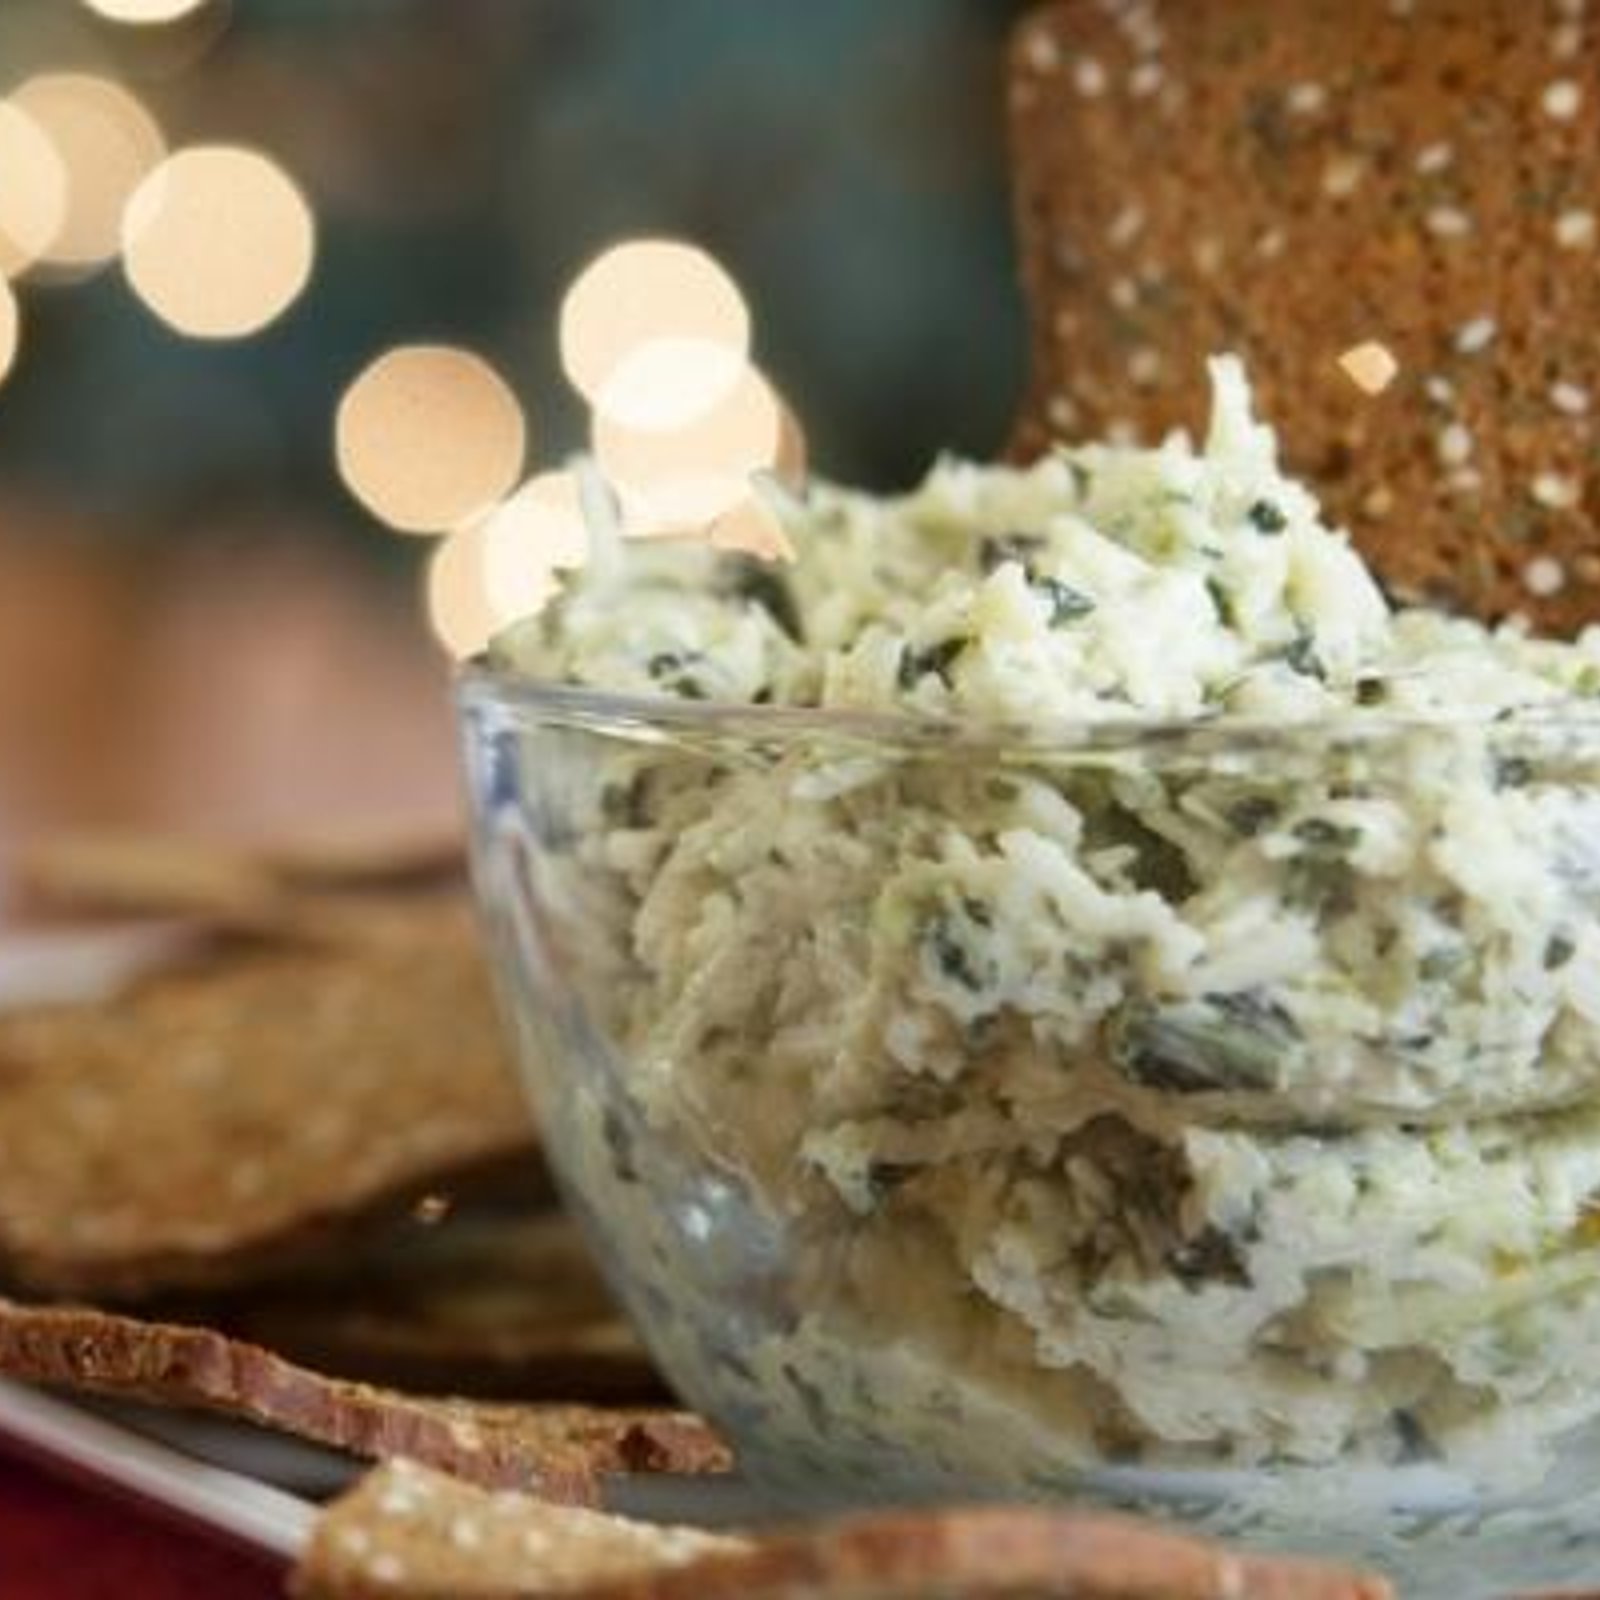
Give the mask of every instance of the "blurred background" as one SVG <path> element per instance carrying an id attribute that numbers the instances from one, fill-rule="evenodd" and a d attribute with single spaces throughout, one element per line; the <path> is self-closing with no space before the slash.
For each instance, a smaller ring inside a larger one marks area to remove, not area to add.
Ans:
<path id="1" fill-rule="evenodd" d="M 520 538 L 563 539 L 574 495 L 562 464 L 592 444 L 639 480 L 641 532 L 742 514 L 717 486 L 755 466 L 812 470 L 882 489 L 911 482 L 942 448 L 983 455 L 1000 446 L 1021 384 L 1024 348 L 1002 153 L 1000 49 L 1017 6 L 1000 0 L 334 0 L 2 0 L 0 41 L 0 840 L 51 827 L 153 827 L 233 834 L 429 824 L 454 813 L 446 690 L 449 666 L 498 616 L 493 567 Z M 663 459 L 693 482 L 658 483 Z M 636 244 L 665 236 L 697 251 Z"/>

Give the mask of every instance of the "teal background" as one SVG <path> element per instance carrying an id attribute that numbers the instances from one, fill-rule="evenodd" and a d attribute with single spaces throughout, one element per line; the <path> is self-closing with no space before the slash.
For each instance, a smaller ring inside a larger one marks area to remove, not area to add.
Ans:
<path id="1" fill-rule="evenodd" d="M 321 228 L 318 268 L 309 292 L 279 324 L 245 342 L 205 346 L 175 336 L 139 306 L 114 266 L 89 281 L 26 289 L 26 349 L 0 400 L 0 488 L 59 507 L 102 537 L 154 539 L 255 505 L 399 560 L 342 492 L 331 463 L 332 410 L 349 377 L 386 345 L 421 338 L 459 339 L 484 351 L 508 374 L 535 418 L 541 458 L 553 461 L 582 444 L 582 416 L 555 363 L 555 313 L 563 287 L 594 250 L 621 235 L 662 231 L 702 242 L 734 271 L 755 308 L 758 355 L 805 420 L 814 462 L 831 475 L 884 488 L 911 480 L 941 448 L 988 454 L 1002 441 L 1021 382 L 1023 338 L 1003 165 L 999 50 L 1015 4 L 966 0 L 237 0 L 172 29 L 136 29 L 100 22 L 75 0 L 5 0 L 0 9 L 0 91 L 39 69 L 84 68 L 123 78 L 153 108 L 173 142 L 198 138 L 255 143 L 285 163 L 313 198 Z"/>

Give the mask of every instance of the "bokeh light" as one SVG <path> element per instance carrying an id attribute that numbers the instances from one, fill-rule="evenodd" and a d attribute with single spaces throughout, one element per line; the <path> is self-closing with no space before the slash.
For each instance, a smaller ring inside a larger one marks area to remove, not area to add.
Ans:
<path id="1" fill-rule="evenodd" d="M 780 430 L 775 470 L 782 479 L 791 484 L 799 484 L 806 476 L 809 460 L 809 448 L 802 423 L 791 405 L 780 394 L 778 401 L 780 412 Z"/>
<path id="2" fill-rule="evenodd" d="M 83 0 L 90 9 L 108 20 L 133 24 L 162 24 L 175 21 L 200 9 L 208 0 Z"/>
<path id="3" fill-rule="evenodd" d="M 629 428 L 602 412 L 594 415 L 592 450 L 604 471 L 626 494 L 632 493 L 648 503 L 652 517 L 666 527 L 704 526 L 743 498 L 749 474 L 778 465 L 783 437 L 782 407 L 775 393 L 756 369 L 748 366 L 724 398 L 680 429 L 665 431 Z"/>
<path id="4" fill-rule="evenodd" d="M 236 146 L 203 146 L 178 151 L 147 176 L 128 203 L 123 225 L 124 266 L 133 289 L 156 315 L 182 333 L 199 339 L 243 338 L 270 324 L 294 302 L 309 281 L 315 252 L 315 227 L 309 205 L 290 177 L 264 154 Z"/>
<path id="5" fill-rule="evenodd" d="M 465 659 L 480 651 L 499 626 L 490 602 L 485 571 L 485 526 L 481 523 L 457 530 L 437 545 L 428 563 L 425 588 L 427 613 L 432 631 L 454 658 Z"/>
<path id="6" fill-rule="evenodd" d="M 19 309 L 14 293 L 6 280 L 0 276 L 0 384 L 4 383 L 15 361 L 19 343 L 20 329 Z"/>
<path id="7" fill-rule="evenodd" d="M 46 248 L 39 252 L 41 260 L 70 270 L 88 270 L 111 260 L 120 248 L 124 210 L 136 189 L 161 160 L 166 148 L 161 130 L 143 104 L 124 87 L 93 75 L 49 72 L 30 79 L 12 94 L 12 104 L 30 118 L 54 150 L 65 175 L 65 210 Z"/>
<path id="8" fill-rule="evenodd" d="M 648 339 L 623 356 L 601 386 L 593 408 L 624 427 L 652 431 L 678 429 L 712 407 L 729 392 L 745 370 L 746 358 L 742 351 L 701 338 L 668 337 Z"/>
<path id="9" fill-rule="evenodd" d="M 580 566 L 588 555 L 588 535 L 579 482 L 572 473 L 551 471 L 533 477 L 487 516 L 452 533 L 437 546 L 427 570 L 427 608 L 433 632 L 458 660 L 477 654 L 500 629 L 538 612 L 559 588 L 558 572 Z"/>
<path id="10" fill-rule="evenodd" d="M 501 626 L 537 612 L 558 588 L 557 571 L 581 566 L 588 553 L 588 535 L 579 486 L 571 472 L 547 472 L 534 477 L 490 515 L 482 527 L 484 581 L 489 609 Z"/>
<path id="11" fill-rule="evenodd" d="M 647 538 L 704 537 L 712 524 L 744 501 L 751 491 L 748 478 L 732 473 L 704 473 L 674 477 L 643 489 L 633 489 L 633 514 L 628 526 L 629 536 Z"/>
<path id="12" fill-rule="evenodd" d="M 447 531 L 485 513 L 508 493 L 522 471 L 527 445 L 527 425 L 517 398 L 495 370 L 472 352 L 446 346 L 423 345 L 394 348 L 368 366 L 347 389 L 336 415 L 336 450 L 339 470 L 351 492 L 378 518 L 399 531 L 432 534 Z"/>
<path id="13" fill-rule="evenodd" d="M 750 347 L 750 314 L 741 290 L 705 251 L 674 240 L 648 239 L 626 242 L 602 253 L 577 277 L 562 303 L 559 334 L 563 365 L 574 386 L 593 404 L 598 405 L 623 362 L 652 341 L 676 341 L 680 346 L 707 345 L 731 352 L 742 362 Z M 704 392 L 706 366 L 702 363 L 701 393 L 688 393 L 667 425 L 677 424 L 715 398 L 718 391 Z M 659 384 L 648 388 L 661 404 Z M 615 409 L 615 394 L 605 408 Z"/>
<path id="14" fill-rule="evenodd" d="M 7 101 L 0 101 L 0 277 L 14 277 L 44 255 L 56 240 L 66 219 L 68 175 L 54 144 L 29 114 Z"/>
<path id="15" fill-rule="evenodd" d="M 708 542 L 719 549 L 739 550 L 770 560 L 793 560 L 795 551 L 779 518 L 771 508 L 753 495 L 748 496 L 716 518 L 707 534 Z"/>

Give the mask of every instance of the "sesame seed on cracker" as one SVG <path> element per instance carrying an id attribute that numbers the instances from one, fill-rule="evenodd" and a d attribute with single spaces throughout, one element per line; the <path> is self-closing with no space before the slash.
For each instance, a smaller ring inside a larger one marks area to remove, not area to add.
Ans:
<path id="1" fill-rule="evenodd" d="M 1369 340 L 1347 350 L 1339 358 L 1338 364 L 1355 386 L 1370 395 L 1379 394 L 1393 382 L 1399 371 L 1399 363 L 1387 346 L 1376 340 Z"/>
<path id="2" fill-rule="evenodd" d="M 1541 106 L 1547 116 L 1557 121 L 1570 121 L 1577 115 L 1582 103 L 1582 88 L 1576 81 L 1569 79 L 1560 79 L 1548 85 L 1541 96 Z"/>
<path id="3" fill-rule="evenodd" d="M 1538 598 L 1547 598 L 1557 594 L 1566 584 L 1566 574 L 1563 565 L 1557 560 L 1548 556 L 1539 556 L 1529 561 L 1523 569 L 1523 582 L 1529 593 Z"/>

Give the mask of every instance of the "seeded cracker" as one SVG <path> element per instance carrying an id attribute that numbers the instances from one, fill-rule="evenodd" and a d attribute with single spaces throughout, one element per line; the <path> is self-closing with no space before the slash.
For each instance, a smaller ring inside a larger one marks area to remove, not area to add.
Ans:
<path id="1" fill-rule="evenodd" d="M 273 904 L 332 933 L 311 937 L 263 923 L 247 938 L 213 938 L 199 958 L 143 977 L 124 994 L 93 1005 L 38 1006 L 0 1013 L 0 1276 L 35 1293 L 131 1296 L 250 1277 L 297 1255 L 345 1221 L 534 1157 L 532 1124 L 505 1058 L 472 912 L 463 893 L 386 891 L 331 895 L 315 905 L 274 889 Z"/>
<path id="2" fill-rule="evenodd" d="M 463 1600 L 509 1600 L 520 1596 L 582 1594 L 596 1584 L 647 1584 L 654 1574 L 711 1555 L 744 1551 L 747 1542 L 686 1529 L 657 1527 L 588 1511 L 556 1506 L 517 1494 L 488 1494 L 407 1461 L 395 1461 L 369 1474 L 320 1519 L 292 1591 L 303 1600 L 363 1600 L 377 1596 Z"/>
<path id="3" fill-rule="evenodd" d="M 1126 1518 L 1024 1509 L 958 1510 L 861 1518 L 811 1531 L 756 1540 L 720 1537 L 546 1505 L 515 1495 L 487 1495 L 398 1461 L 370 1476 L 322 1517 L 294 1586 L 300 1600 L 613 1600 L 1033 1600 L 1378 1600 L 1390 1593 L 1383 1581 L 1291 1559 L 1241 1555 Z"/>
<path id="4" fill-rule="evenodd" d="M 1289 454 L 1399 594 L 1569 632 L 1600 613 L 1600 115 L 1600 7 L 1529 5 L 1523 0 L 1434 0 L 1404 7 L 1387 0 L 1069 0 L 1037 9 L 1017 30 L 1009 80 L 1016 197 L 1033 327 L 1033 387 L 1014 444 L 1032 456 L 1054 441 L 1128 432 L 1147 440 L 1204 421 L 1204 358 L 1222 349 L 1242 353 Z M 1394 352 L 1400 373 L 1380 396 L 1363 395 L 1338 367 L 1340 353 L 1373 341 Z"/>
<path id="5" fill-rule="evenodd" d="M 155 1404 L 207 1410 L 261 1424 L 367 1459 L 405 1456 L 437 1466 L 462 1480 L 490 1488 L 522 1488 L 565 1503 L 588 1504 L 597 1499 L 600 1475 L 640 1471 L 713 1472 L 726 1469 L 728 1453 L 704 1423 L 672 1412 L 604 1410 L 581 1406 L 494 1406 L 460 1401 L 418 1400 L 369 1386 L 332 1380 L 209 1330 L 153 1322 L 86 1309 L 29 1307 L 0 1300 L 0 1373 L 14 1378 Z"/>

